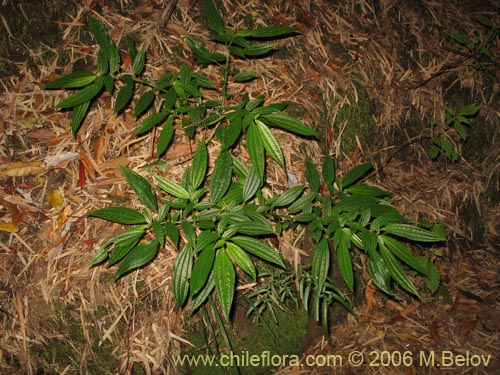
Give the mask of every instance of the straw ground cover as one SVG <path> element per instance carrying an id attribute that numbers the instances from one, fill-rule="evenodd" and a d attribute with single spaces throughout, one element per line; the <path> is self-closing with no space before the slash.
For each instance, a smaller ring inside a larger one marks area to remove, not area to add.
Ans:
<path id="1" fill-rule="evenodd" d="M 334 348 L 321 341 L 310 350 L 318 354 L 358 348 L 396 350 L 409 344 L 413 351 L 444 347 L 456 351 L 469 349 L 478 353 L 492 353 L 498 350 L 498 327 L 492 318 L 498 305 L 494 287 L 498 281 L 496 238 L 498 182 L 498 155 L 494 152 L 498 128 L 498 70 L 478 71 L 475 61 L 451 41 L 450 35 L 460 19 L 461 33 L 487 33 L 467 16 L 479 11 L 491 16 L 494 9 L 462 8 L 458 5 L 384 3 L 378 8 L 363 2 L 337 6 L 329 4 L 242 4 L 230 2 L 219 5 L 232 25 L 294 24 L 304 35 L 280 42 L 283 52 L 265 61 L 251 61 L 252 68 L 264 78 L 242 88 L 251 94 L 265 91 L 273 101 L 291 100 L 295 112 L 324 132 L 323 144 L 337 157 L 343 171 L 362 161 L 380 161 L 384 174 L 375 175 L 373 182 L 395 193 L 394 202 L 414 219 L 442 220 L 451 228 L 452 238 L 447 248 L 438 249 L 442 276 L 451 290 L 454 304 L 451 308 L 430 299 L 420 305 L 402 295 L 395 303 L 366 288 L 365 301 L 356 309 L 361 320 L 340 322 L 332 335 Z M 53 57 L 32 72 L 23 61 L 19 65 L 25 74 L 4 79 L 2 134 L 3 223 L 2 242 L 2 372 L 74 372 L 105 373 L 146 371 L 175 373 L 169 357 L 187 345 L 184 318 L 171 300 L 170 277 L 174 252 L 162 252 L 157 262 L 115 284 L 111 271 L 85 268 L 94 251 L 94 241 L 115 235 L 121 228 L 91 221 L 84 214 L 104 202 L 110 205 L 138 204 L 124 182 L 117 166 L 145 167 L 179 176 L 193 151 L 187 139 L 182 139 L 158 163 L 152 160 L 153 141 L 147 136 L 139 140 L 131 136 L 137 125 L 131 116 L 115 117 L 105 96 L 93 109 L 77 144 L 70 138 L 70 118 L 51 109 L 61 97 L 41 90 L 41 85 L 68 67 L 59 54 L 66 50 L 74 66 L 93 65 L 95 50 L 80 38 L 88 14 L 97 17 L 108 26 L 114 39 L 121 40 L 126 29 L 150 51 L 150 74 L 159 77 L 190 54 L 184 41 L 185 34 L 207 37 L 200 9 L 180 1 L 167 24 L 155 16 L 169 9 L 125 2 L 111 8 L 90 2 L 81 7 L 61 26 L 64 45 L 55 47 Z M 484 134 L 490 134 L 491 144 L 462 151 L 467 159 L 458 164 L 428 161 L 427 144 L 415 142 L 393 156 L 399 145 L 419 135 L 432 117 L 444 122 L 444 110 L 448 102 L 457 106 L 480 103 Z M 370 143 L 360 140 L 353 150 L 344 148 L 340 128 L 354 125 L 346 121 L 336 122 L 340 107 L 356 106 L 360 84 L 368 93 L 379 138 Z M 303 157 L 320 160 L 320 148 L 284 134 L 280 136 L 290 172 L 303 181 Z M 280 238 L 280 248 L 290 262 L 298 264 L 307 251 L 295 234 Z M 286 186 L 286 176 L 275 170 L 276 185 Z M 490 50 L 498 54 L 497 39 Z M 486 373 L 495 367 L 477 369 Z M 298 369 L 282 369 L 292 374 Z"/>

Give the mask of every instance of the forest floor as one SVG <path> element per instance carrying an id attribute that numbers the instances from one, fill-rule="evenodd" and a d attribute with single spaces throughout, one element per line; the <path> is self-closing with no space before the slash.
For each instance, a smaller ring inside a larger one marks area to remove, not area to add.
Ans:
<path id="1" fill-rule="evenodd" d="M 303 362 L 314 357 L 316 365 L 297 366 L 285 361 L 258 373 L 295 374 L 500 374 L 500 212 L 499 208 L 500 140 L 500 36 L 497 30 L 477 21 L 478 14 L 499 23 L 500 9 L 496 1 L 274 1 L 215 1 L 226 23 L 234 28 L 273 25 L 295 26 L 301 34 L 279 40 L 279 50 L 267 58 L 236 61 L 236 69 L 256 71 L 260 79 L 237 87 L 232 94 L 266 95 L 270 102 L 290 102 L 289 112 L 314 128 L 321 135 L 317 142 L 279 133 L 289 171 L 303 181 L 305 157 L 320 162 L 324 150 L 334 156 L 340 174 L 360 163 L 369 161 L 377 167 L 369 182 L 392 193 L 393 204 L 411 220 L 445 224 L 449 241 L 438 248 L 411 247 L 416 253 L 430 255 L 439 267 L 445 292 L 435 296 L 423 292 L 420 301 L 399 290 L 393 299 L 373 287 L 362 256 L 354 258 L 360 295 L 352 298 L 358 319 L 341 313 L 332 317 L 329 337 L 299 313 L 284 318 L 298 323 L 294 330 L 305 330 L 294 352 Z M 189 318 L 173 301 L 170 275 L 177 251 L 164 248 L 153 263 L 116 281 L 113 268 L 87 266 L 100 243 L 123 229 L 86 216 L 87 211 L 112 204 L 128 206 L 136 203 L 118 168 L 125 165 L 145 175 L 156 170 L 179 176 L 192 158 L 192 142 L 183 134 L 176 134 L 175 142 L 159 162 L 153 156 L 154 132 L 138 138 L 133 134 L 137 124 L 129 108 L 118 116 L 113 113 L 110 95 L 103 95 L 92 107 L 76 138 L 72 137 L 70 113 L 53 109 L 68 93 L 63 90 L 43 90 L 43 85 L 75 69 L 94 69 L 97 49 L 85 23 L 90 15 L 104 23 L 123 52 L 127 34 L 147 50 L 147 73 L 154 79 L 169 71 L 178 72 L 182 60 L 196 68 L 185 40 L 187 34 L 206 41 L 209 33 L 202 2 L 187 0 L 123 1 L 84 0 L 68 7 L 64 0 L 32 2 L 4 1 L 0 8 L 0 363 L 1 374 L 171 374 L 195 372 L 175 365 L 171 357 L 188 351 L 197 318 Z M 442 155 L 433 161 L 429 156 L 431 118 L 444 125 L 447 106 L 457 110 L 473 103 L 481 108 L 472 120 L 466 143 L 449 131 L 461 155 L 454 163 Z M 297 255 L 311 256 L 310 249 L 301 246 L 298 230 L 281 236 L 276 247 L 286 259 L 297 262 Z M 234 334 L 252 334 L 255 321 L 238 317 Z M 468 49 L 451 36 L 458 32 L 476 43 Z M 286 176 L 275 174 L 276 184 L 286 185 Z M 242 373 L 257 373 L 255 368 L 241 368 Z M 210 77 L 216 80 L 218 72 L 214 67 Z M 228 373 L 215 367 L 209 373 Z"/>

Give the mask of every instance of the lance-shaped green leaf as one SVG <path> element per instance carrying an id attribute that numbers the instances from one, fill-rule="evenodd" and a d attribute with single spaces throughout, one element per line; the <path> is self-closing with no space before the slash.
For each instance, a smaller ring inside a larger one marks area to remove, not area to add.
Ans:
<path id="1" fill-rule="evenodd" d="M 262 180 L 257 173 L 254 166 L 252 165 L 245 179 L 242 191 L 242 195 L 243 201 L 247 202 L 248 201 L 253 198 L 261 185 Z"/>
<path id="2" fill-rule="evenodd" d="M 192 299 L 190 307 L 190 314 L 191 314 L 195 313 L 198 308 L 206 301 L 212 292 L 215 286 L 213 272 L 210 272 L 209 275 L 208 279 L 205 284 L 205 285 L 198 294 L 195 295 Z"/>
<path id="3" fill-rule="evenodd" d="M 135 105 L 134 110 L 134 114 L 133 114 L 136 118 L 139 116 L 149 108 L 153 102 L 155 97 L 155 94 L 153 90 L 149 90 L 140 96 Z"/>
<path id="4" fill-rule="evenodd" d="M 126 39 L 127 51 L 129 56 L 131 60 L 131 61 L 135 61 L 138 51 L 135 43 L 133 39 L 129 36 L 128 35 Z"/>
<path id="5" fill-rule="evenodd" d="M 165 236 L 166 236 L 164 228 L 162 224 L 158 221 L 152 221 L 151 226 L 155 235 L 159 242 L 161 247 L 164 247 L 165 243 Z"/>
<path id="6" fill-rule="evenodd" d="M 109 66 L 109 62 L 107 56 L 103 51 L 101 48 L 98 52 L 97 57 L 97 67 L 100 74 L 100 75 L 104 75 L 108 72 Z"/>
<path id="7" fill-rule="evenodd" d="M 172 242 L 172 243 L 177 249 L 179 242 L 180 238 L 180 234 L 178 228 L 172 223 L 168 221 L 164 223 L 164 228 L 165 232 L 168 237 Z"/>
<path id="8" fill-rule="evenodd" d="M 335 167 L 334 162 L 333 160 L 329 154 L 325 152 L 322 167 L 322 173 L 323 179 L 328 187 L 328 188 L 332 187 L 335 180 Z"/>
<path id="9" fill-rule="evenodd" d="M 214 3 L 210 0 L 204 0 L 205 15 L 206 14 L 209 26 L 218 34 L 222 35 L 225 34 L 223 21 Z"/>
<path id="10" fill-rule="evenodd" d="M 114 91 L 114 81 L 113 77 L 109 75 L 105 75 L 104 78 L 104 88 L 108 93 L 112 95 Z"/>
<path id="11" fill-rule="evenodd" d="M 317 193 L 319 192 L 320 184 L 319 174 L 318 173 L 315 166 L 308 156 L 305 161 L 305 175 L 310 187 L 311 191 Z"/>
<path id="12" fill-rule="evenodd" d="M 368 269 L 372 279 L 373 283 L 381 290 L 389 295 L 394 296 L 394 292 L 391 289 L 390 283 L 391 275 L 383 259 L 380 258 L 375 260 L 369 260 L 368 265 Z"/>
<path id="13" fill-rule="evenodd" d="M 277 48 L 275 44 L 254 44 L 243 48 L 241 48 L 231 45 L 227 47 L 230 53 L 236 56 L 245 58 L 246 57 L 253 57 L 265 55 Z"/>
<path id="14" fill-rule="evenodd" d="M 161 123 L 169 114 L 168 112 L 162 112 L 164 111 L 157 113 L 156 113 L 149 116 L 141 122 L 141 125 L 137 128 L 135 132 L 137 136 L 139 136 L 149 131 L 154 127 Z"/>
<path id="15" fill-rule="evenodd" d="M 277 252 L 271 246 L 264 242 L 260 240 L 251 237 L 243 236 L 236 236 L 231 238 L 231 241 L 246 251 L 262 259 L 279 266 L 285 268 L 281 258 Z"/>
<path id="16" fill-rule="evenodd" d="M 210 200 L 215 203 L 221 200 L 227 191 L 231 183 L 232 171 L 232 157 L 229 151 L 226 150 L 221 152 L 215 163 L 210 179 Z"/>
<path id="17" fill-rule="evenodd" d="M 265 123 L 275 126 L 296 134 L 306 136 L 317 137 L 316 133 L 308 126 L 298 120 L 276 111 L 262 116 Z"/>
<path id="18" fill-rule="evenodd" d="M 350 253 L 351 242 L 349 238 L 342 228 L 338 228 L 334 233 L 334 237 L 333 239 L 337 250 L 337 254 L 339 269 L 343 279 L 350 290 L 353 292 L 354 284 L 354 280 L 353 269 L 351 260 Z"/>
<path id="19" fill-rule="evenodd" d="M 163 125 L 163 127 L 158 138 L 157 145 L 157 151 L 156 153 L 158 159 L 164 154 L 173 138 L 174 133 L 174 129 L 173 124 L 174 116 L 170 116 L 167 120 Z"/>
<path id="20" fill-rule="evenodd" d="M 348 187 L 348 188 L 344 190 L 352 194 L 361 195 L 367 195 L 375 197 L 383 197 L 388 196 L 391 194 L 390 193 L 379 188 L 374 186 L 365 185 L 359 184 L 355 184 L 357 185 L 352 185 Z"/>
<path id="21" fill-rule="evenodd" d="M 408 276 L 404 271 L 392 253 L 388 250 L 386 246 L 383 242 L 379 242 L 380 253 L 382 258 L 388 269 L 393 279 L 404 289 L 410 293 L 420 298 L 418 293 L 413 283 Z"/>
<path id="22" fill-rule="evenodd" d="M 114 278 L 118 278 L 131 271 L 132 270 L 142 267 L 148 264 L 157 254 L 159 247 L 159 240 L 154 240 L 137 246 L 131 250 L 120 265 Z"/>
<path id="23" fill-rule="evenodd" d="M 408 224 L 403 224 L 395 223 L 386 225 L 383 229 L 385 232 L 414 241 L 421 242 L 438 242 L 445 241 L 446 237 L 439 233 L 431 231 L 415 226 Z"/>
<path id="24" fill-rule="evenodd" d="M 180 252 L 175 259 L 172 274 L 172 283 L 173 295 L 178 305 L 182 307 L 185 303 L 189 292 L 191 273 L 192 275 L 193 260 L 192 247 L 187 244 Z"/>
<path id="25" fill-rule="evenodd" d="M 264 38 L 264 39 L 287 35 L 297 33 L 298 31 L 295 27 L 277 26 L 269 26 L 267 27 L 263 27 L 252 30 L 241 30 L 236 33 L 237 36 L 249 37 L 254 38 Z"/>
<path id="26" fill-rule="evenodd" d="M 196 260 L 195 260 L 191 277 L 190 290 L 191 296 L 195 295 L 204 287 L 208 279 L 213 267 L 215 257 L 215 253 L 214 246 L 209 246 L 204 248 Z"/>
<path id="27" fill-rule="evenodd" d="M 72 112 L 71 125 L 71 129 L 73 137 L 76 137 L 76 135 L 88 111 L 90 105 L 90 101 L 81 104 L 73 108 Z"/>
<path id="28" fill-rule="evenodd" d="M 56 105 L 55 108 L 59 108 L 63 109 L 68 108 L 73 108 L 90 101 L 96 97 L 102 90 L 104 85 L 104 80 L 103 76 L 98 76 L 91 85 L 85 87 Z"/>
<path id="29" fill-rule="evenodd" d="M 347 172 L 343 179 L 342 180 L 342 186 L 344 189 L 358 181 L 368 172 L 372 169 L 373 169 L 373 166 L 369 163 L 365 163 L 356 166 Z"/>
<path id="30" fill-rule="evenodd" d="M 190 173 L 190 185 L 193 191 L 199 188 L 205 178 L 208 161 L 208 153 L 207 148 L 204 142 L 200 141 L 198 145 L 194 155 Z"/>
<path id="31" fill-rule="evenodd" d="M 205 230 L 198 235 L 196 239 L 196 243 L 194 247 L 194 250 L 196 253 L 213 244 L 217 240 L 220 238 L 219 234 L 215 232 L 212 232 L 208 230 Z"/>
<path id="32" fill-rule="evenodd" d="M 186 220 L 182 221 L 181 226 L 188 243 L 193 247 L 196 242 L 196 234 L 195 229 L 192 223 Z"/>
<path id="33" fill-rule="evenodd" d="M 429 270 L 424 266 L 423 266 L 407 247 L 397 240 L 389 236 L 381 235 L 378 237 L 378 241 L 382 241 L 391 252 L 398 258 L 409 266 L 423 275 L 430 276 L 427 272 Z"/>
<path id="34" fill-rule="evenodd" d="M 160 188 L 166 192 L 177 198 L 182 199 L 189 199 L 190 195 L 185 188 L 178 184 L 162 176 L 154 176 L 157 181 Z"/>
<path id="35" fill-rule="evenodd" d="M 115 264 L 123 259 L 137 244 L 144 234 L 144 227 L 137 226 L 123 232 L 116 236 L 112 239 L 114 246 L 113 248 L 107 264 L 107 268 Z"/>
<path id="36" fill-rule="evenodd" d="M 249 154 L 252 165 L 260 181 L 264 181 L 265 166 L 265 162 L 264 147 L 263 143 L 262 138 L 256 124 L 252 123 L 247 129 L 246 140 L 246 144 L 247 150 Z"/>
<path id="37" fill-rule="evenodd" d="M 256 272 L 255 267 L 252 261 L 245 251 L 243 251 L 240 247 L 233 243 L 227 242 L 226 244 L 228 253 L 230 257 L 236 264 L 239 267 L 246 273 L 251 276 L 254 281 L 256 280 Z"/>
<path id="38" fill-rule="evenodd" d="M 273 227 L 268 223 L 270 222 L 248 221 L 235 224 L 238 233 L 242 234 L 255 236 L 258 235 L 265 235 L 274 233 Z"/>
<path id="39" fill-rule="evenodd" d="M 110 221 L 122 224 L 142 224 L 146 222 L 146 221 L 143 215 L 135 210 L 125 207 L 105 207 L 105 208 L 94 210 L 87 213 L 88 216 L 101 218 Z"/>
<path id="40" fill-rule="evenodd" d="M 312 264 L 312 275 L 317 288 L 318 293 L 322 290 L 327 278 L 330 265 L 330 252 L 329 248 L 328 241 L 324 236 L 318 244 L 317 248 L 314 254 Z"/>
<path id="41" fill-rule="evenodd" d="M 134 92 L 134 85 L 133 81 L 130 83 L 128 83 L 119 89 L 115 102 L 114 113 L 117 114 L 122 110 L 124 109 L 127 104 L 128 104 L 132 97 Z"/>
<path id="42" fill-rule="evenodd" d="M 241 117 L 236 117 L 230 120 L 229 124 L 225 125 L 222 125 L 217 128 L 216 133 L 217 138 L 221 141 L 223 150 L 226 150 L 232 147 L 240 136 L 242 131 L 242 121 Z"/>
<path id="43" fill-rule="evenodd" d="M 157 204 L 155 195 L 148 181 L 143 177 L 137 173 L 126 167 L 121 167 L 121 171 L 129 185 L 137 195 L 140 201 L 147 207 L 153 211 L 157 213 Z"/>
<path id="44" fill-rule="evenodd" d="M 275 136 L 272 132 L 264 123 L 257 119 L 256 118 L 255 123 L 260 134 L 261 139 L 265 149 L 274 160 L 284 169 L 284 159 L 280 145 Z"/>
<path id="45" fill-rule="evenodd" d="M 222 54 L 218 53 L 212 53 L 205 47 L 200 44 L 190 37 L 186 35 L 186 41 L 188 45 L 192 51 L 195 56 L 197 64 L 202 66 L 214 63 L 224 63 L 226 60 L 226 56 Z"/>
<path id="46" fill-rule="evenodd" d="M 139 76 L 142 72 L 144 68 L 145 60 L 145 51 L 143 47 L 137 54 L 134 59 L 133 62 L 132 67 L 132 71 L 134 75 Z"/>
<path id="47" fill-rule="evenodd" d="M 102 50 L 107 56 L 109 60 L 111 73 L 115 73 L 118 72 L 120 65 L 120 56 L 117 49 L 104 25 L 92 17 L 89 17 L 89 26 L 91 31 Z"/>
<path id="48" fill-rule="evenodd" d="M 273 207 L 282 207 L 287 206 L 293 203 L 302 193 L 304 189 L 304 185 L 297 185 L 282 193 L 274 203 L 273 202 Z"/>
<path id="49" fill-rule="evenodd" d="M 84 87 L 94 82 L 97 77 L 94 73 L 87 71 L 78 70 L 80 71 L 75 71 L 59 78 L 49 83 L 42 88 L 45 89 L 58 89 L 79 88 Z"/>
<path id="50" fill-rule="evenodd" d="M 239 83 L 248 82 L 253 80 L 258 77 L 258 74 L 254 72 L 240 72 L 232 77 L 232 80 Z"/>
<path id="51" fill-rule="evenodd" d="M 235 270 L 230 258 L 224 249 L 221 249 L 218 253 L 215 260 L 213 269 L 215 286 L 216 290 L 221 306 L 226 317 L 227 320 L 229 318 L 233 300 L 235 283 Z"/>

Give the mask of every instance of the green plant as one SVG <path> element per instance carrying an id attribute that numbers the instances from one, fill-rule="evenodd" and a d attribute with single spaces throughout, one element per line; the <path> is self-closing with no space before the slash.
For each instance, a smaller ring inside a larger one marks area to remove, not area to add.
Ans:
<path id="1" fill-rule="evenodd" d="M 441 153 L 444 153 L 445 157 L 452 161 L 457 161 L 460 156 L 457 143 L 450 134 L 452 129 L 459 136 L 462 141 L 466 141 L 468 134 L 468 127 L 470 127 L 470 119 L 478 114 L 479 108 L 475 105 L 468 105 L 463 107 L 457 112 L 453 109 L 449 107 L 446 108 L 445 118 L 446 118 L 444 126 L 439 126 L 438 122 L 434 119 L 431 119 L 430 124 L 432 144 L 428 150 L 429 154 L 432 159 L 436 159 Z"/>
<path id="2" fill-rule="evenodd" d="M 133 107 L 134 116 L 138 117 L 150 109 L 157 100 L 159 110 L 145 118 L 136 130 L 138 136 L 161 126 L 157 146 L 157 157 L 166 152 L 175 131 L 181 129 L 198 143 L 190 165 L 178 182 L 161 175 L 154 175 L 156 189 L 145 177 L 126 167 L 122 167 L 122 174 L 145 208 L 107 207 L 91 211 L 87 215 L 126 225 L 126 230 L 102 243 L 89 265 L 94 266 L 107 261 L 108 267 L 119 264 L 116 278 L 148 264 L 167 243 L 178 250 L 172 273 L 173 296 L 181 308 L 190 301 L 190 312 L 195 313 L 212 301 L 213 290 L 226 319 L 230 319 L 237 278 L 248 277 L 256 282 L 258 271 L 254 262 L 255 257 L 277 268 L 286 268 L 281 257 L 265 239 L 297 225 L 307 225 L 317 246 L 310 267 L 298 275 L 301 285 L 300 291 L 306 307 L 312 306 L 316 318 L 326 324 L 326 311 L 334 300 L 352 312 L 345 296 L 329 279 L 331 251 L 336 251 L 338 269 L 349 290 L 354 292 L 354 273 L 350 253 L 357 247 L 369 256 L 368 268 L 376 286 L 392 296 L 391 279 L 414 296 L 420 296 L 401 263 L 424 276 L 429 290 L 434 291 L 439 287 L 439 273 L 428 257 L 416 257 L 398 238 L 414 242 L 441 242 L 446 236 L 437 229 L 430 231 L 408 223 L 388 201 L 389 192 L 359 183 L 372 168 L 368 163 L 356 166 L 341 178 L 335 174 L 334 161 L 326 154 L 322 168 L 322 181 L 311 159 L 305 162 L 308 185 L 298 184 L 281 193 L 266 184 L 266 154 L 285 169 L 284 155 L 272 128 L 279 128 L 304 137 L 316 137 L 314 131 L 300 121 L 284 114 L 282 104 L 265 104 L 264 96 L 251 99 L 246 95 L 240 98 L 231 97 L 229 87 L 234 82 L 243 82 L 256 78 L 253 72 L 233 72 L 232 59 L 265 56 L 276 47 L 272 44 L 257 42 L 296 33 L 294 28 L 274 26 L 235 32 L 225 27 L 213 3 L 205 0 L 205 10 L 212 29 L 211 40 L 226 46 L 227 53 L 212 52 L 189 36 L 186 40 L 201 67 L 212 64 L 219 66 L 221 73 L 220 89 L 202 73 L 182 64 L 179 74 L 168 73 L 154 83 L 141 78 L 146 59 L 146 51 L 137 49 L 129 38 L 126 45 L 132 62 L 131 72 L 121 72 L 119 54 L 108 33 L 98 21 L 90 19 L 90 28 L 100 47 L 97 57 L 98 74 L 87 71 L 74 72 L 46 85 L 48 89 L 68 88 L 79 90 L 58 104 L 57 108 L 72 110 L 72 131 L 75 137 L 92 101 L 104 90 L 113 92 L 116 81 L 121 81 L 114 108 L 117 114 L 128 105 L 139 84 L 146 88 Z M 208 147 L 212 147 L 213 136 L 217 138 L 220 148 L 210 171 Z M 251 162 L 246 162 L 234 152 L 235 145 L 245 145 Z M 221 100 L 209 100 L 203 95 L 204 89 L 218 91 Z M 263 193 L 264 186 L 271 188 L 271 198 Z M 285 284 L 284 294 L 289 294 Z"/>
<path id="3" fill-rule="evenodd" d="M 452 35 L 453 40 L 465 48 L 468 53 L 467 57 L 473 58 L 477 64 L 477 68 L 480 70 L 486 70 L 488 67 L 493 68 L 498 67 L 498 62 L 490 51 L 490 47 L 494 40 L 498 36 L 499 30 L 498 25 L 489 18 L 482 15 L 476 15 L 475 20 L 489 30 L 485 40 L 482 40 L 480 36 L 476 35 L 471 39 L 466 35 L 459 32 L 454 32 Z"/>

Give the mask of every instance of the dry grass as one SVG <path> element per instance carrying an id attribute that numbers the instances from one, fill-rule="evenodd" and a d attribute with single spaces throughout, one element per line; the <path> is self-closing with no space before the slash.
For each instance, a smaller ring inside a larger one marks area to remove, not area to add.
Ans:
<path id="1" fill-rule="evenodd" d="M 302 140 L 280 133 L 289 171 L 303 179 L 302 162 L 306 155 L 320 161 L 322 146 L 338 157 L 341 172 L 361 161 L 388 160 L 383 172 L 372 181 L 394 193 L 395 204 L 412 219 L 446 222 L 451 232 L 450 249 L 445 249 L 439 268 L 456 301 L 451 307 L 428 298 L 419 303 L 405 299 L 391 301 L 367 288 L 365 302 L 356 308 L 361 320 L 349 319 L 334 326 L 332 347 L 322 340 L 307 353 L 347 355 L 349 351 L 394 350 L 447 350 L 494 355 L 499 352 L 498 300 L 498 207 L 485 205 L 482 196 L 493 184 L 498 189 L 498 154 L 493 149 L 483 160 L 456 164 L 430 163 L 421 144 L 411 144 L 410 160 L 400 161 L 393 153 L 402 142 L 394 134 L 402 131 L 405 141 L 419 135 L 408 128 L 422 129 L 421 123 L 432 117 L 442 121 L 449 91 L 458 87 L 474 102 L 481 101 L 483 122 L 495 124 L 500 120 L 498 106 L 485 93 L 484 75 L 474 68 L 474 60 L 450 48 L 449 34 L 459 25 L 464 30 L 486 31 L 475 26 L 470 13 L 481 11 L 479 3 L 381 1 L 378 5 L 365 1 L 334 5 L 328 2 L 263 2 L 226 1 L 218 4 L 228 23 L 243 28 L 249 20 L 257 25 L 295 25 L 303 34 L 279 41 L 283 52 L 266 59 L 236 63 L 236 68 L 256 71 L 263 77 L 249 85 L 234 86 L 232 95 L 268 96 L 270 102 L 287 101 L 325 135 L 319 144 L 301 145 Z M 136 4 L 123 0 L 120 11 L 104 5 L 101 13 L 95 13 L 95 2 L 84 1 L 70 23 L 61 25 L 65 44 L 54 50 L 55 57 L 34 74 L 25 63 L 19 66 L 23 74 L 0 82 L 5 92 L 0 99 L 0 223 L 12 225 L 0 233 L 0 372 L 34 374 L 42 368 L 46 373 L 133 373 L 135 364 L 141 364 L 148 374 L 177 373 L 170 360 L 186 343 L 184 313 L 175 306 L 170 289 L 170 276 L 176 250 L 166 247 L 153 264 L 114 283 L 112 269 L 86 267 L 97 245 L 122 229 L 84 216 L 88 210 L 113 204 L 125 204 L 133 207 L 139 204 L 120 176 L 118 167 L 125 164 L 138 171 L 153 160 L 153 135 L 137 138 L 132 134 L 136 124 L 129 112 L 117 117 L 111 111 L 111 98 L 105 94 L 94 106 L 76 140 L 71 138 L 69 115 L 51 109 L 66 93 L 41 90 L 41 85 L 59 74 L 71 72 L 72 64 L 82 59 L 93 65 L 96 49 L 81 41 L 85 19 L 92 14 L 108 26 L 115 41 L 121 41 L 129 33 L 148 50 L 148 74 L 153 79 L 170 70 L 177 71 L 177 61 L 191 56 L 183 38 L 190 33 L 201 40 L 207 37 L 197 2 L 179 0 L 170 18 L 169 1 Z M 333 126 L 339 109 L 357 100 L 360 85 L 368 91 L 379 138 L 368 144 L 359 143 L 354 153 L 346 153 Z M 170 164 L 169 175 L 177 179 L 191 158 L 193 145 L 180 133 L 164 159 Z M 460 211 L 468 201 L 484 219 L 486 230 L 477 244 L 477 235 Z M 293 234 L 286 234 L 280 248 L 297 267 L 304 250 L 298 248 Z M 286 177 L 279 169 L 270 168 L 270 181 L 277 187 L 286 185 Z M 382 373 L 421 373 L 422 369 L 405 369 L 384 368 Z M 98 367 L 106 355 L 117 361 L 110 368 Z M 283 368 L 279 374 L 302 374 L 297 368 Z M 339 373 L 357 373 L 354 368 L 334 368 Z M 469 368 L 469 373 L 493 373 L 483 368 Z M 62 64 L 62 50 L 68 53 L 70 64 Z M 332 369 L 316 368 L 311 373 L 330 373 Z M 381 369 L 363 368 L 363 373 L 380 373 Z M 54 358 L 63 355 L 72 359 L 61 363 Z M 218 72 L 213 68 L 208 75 L 216 81 Z M 498 39 L 493 46 L 498 55 Z M 498 94 L 498 80 L 493 89 Z"/>

